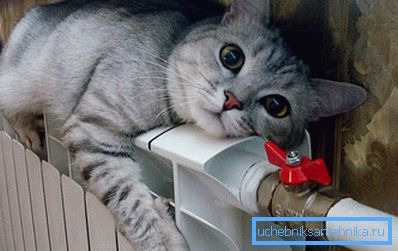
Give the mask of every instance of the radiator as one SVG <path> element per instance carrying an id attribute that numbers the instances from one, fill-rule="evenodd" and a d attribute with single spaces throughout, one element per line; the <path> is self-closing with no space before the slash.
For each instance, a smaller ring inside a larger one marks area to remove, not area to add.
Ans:
<path id="1" fill-rule="evenodd" d="M 116 231 L 112 216 L 103 204 L 91 193 L 87 192 L 73 179 L 63 174 L 53 166 L 45 161 L 41 162 L 37 156 L 29 150 L 25 150 L 23 146 L 4 131 L 0 131 L 0 250 L 9 251 L 68 251 L 98 251 L 134 251 L 124 236 Z M 11 130 L 3 123 L 1 127 L 12 134 Z"/>

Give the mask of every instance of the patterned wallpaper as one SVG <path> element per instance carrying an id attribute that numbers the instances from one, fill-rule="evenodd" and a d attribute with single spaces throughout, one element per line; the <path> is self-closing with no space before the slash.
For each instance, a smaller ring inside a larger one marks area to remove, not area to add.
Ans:
<path id="1" fill-rule="evenodd" d="M 365 105 L 348 115 L 345 120 L 343 138 L 344 143 L 343 154 L 343 164 L 340 174 L 342 189 L 349 192 L 362 201 L 370 205 L 389 212 L 398 215 L 398 124 L 398 2 L 394 0 L 359 0 L 350 2 L 349 9 L 351 31 L 348 35 L 349 51 L 349 60 L 348 71 L 354 81 L 361 83 L 369 90 L 369 98 Z"/>

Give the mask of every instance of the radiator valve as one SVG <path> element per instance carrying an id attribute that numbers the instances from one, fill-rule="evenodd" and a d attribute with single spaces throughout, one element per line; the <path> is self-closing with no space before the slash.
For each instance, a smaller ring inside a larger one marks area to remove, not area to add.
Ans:
<path id="1" fill-rule="evenodd" d="M 270 163 L 280 168 L 278 172 L 273 173 L 264 178 L 259 187 L 258 194 L 258 201 L 261 212 L 260 213 L 268 216 L 281 217 L 297 217 L 301 216 L 322 217 L 326 216 L 330 208 L 341 199 L 346 196 L 334 189 L 326 186 L 330 185 L 331 181 L 326 165 L 322 159 L 312 160 L 297 151 L 291 151 L 286 153 L 275 144 L 271 142 L 266 142 L 265 149 Z M 290 222 L 280 222 L 286 226 L 296 228 L 302 226 L 308 228 L 324 228 L 324 222 Z"/>

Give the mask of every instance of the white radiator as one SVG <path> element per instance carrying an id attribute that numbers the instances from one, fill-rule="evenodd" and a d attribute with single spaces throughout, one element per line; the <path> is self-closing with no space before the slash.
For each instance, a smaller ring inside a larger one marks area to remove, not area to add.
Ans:
<path id="1" fill-rule="evenodd" d="M 68 251 L 133 251 L 132 247 L 123 236 L 116 231 L 112 216 L 97 198 L 90 193 L 84 191 L 81 186 L 69 177 L 61 174 L 56 168 L 46 162 L 40 162 L 37 156 L 29 150 L 25 150 L 23 146 L 3 131 L 0 131 L 0 250 L 5 251 Z"/>

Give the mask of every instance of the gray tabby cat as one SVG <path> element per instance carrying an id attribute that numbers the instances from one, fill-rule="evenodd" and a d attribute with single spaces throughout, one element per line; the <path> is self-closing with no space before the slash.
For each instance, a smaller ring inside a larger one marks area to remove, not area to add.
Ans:
<path id="1" fill-rule="evenodd" d="M 306 123 L 324 116 L 329 116 L 348 111 L 361 103 L 366 97 L 365 90 L 353 85 L 309 78 L 306 66 L 288 50 L 276 31 L 266 28 L 264 21 L 266 6 L 263 0 L 236 0 L 223 15 L 218 14 L 219 6 L 202 0 L 203 4 L 178 0 L 117 0 L 111 1 L 93 0 L 60 3 L 36 8 L 29 12 L 14 30 L 2 55 L 0 69 L 0 108 L 13 125 L 23 143 L 40 152 L 41 145 L 35 122 L 43 110 L 56 116 L 63 124 L 63 140 L 72 154 L 74 167 L 80 170 L 90 190 L 98 196 L 113 214 L 120 230 L 140 250 L 187 250 L 187 245 L 167 212 L 168 204 L 162 199 L 153 200 L 146 186 L 140 182 L 140 168 L 131 145 L 132 139 L 141 133 L 160 126 L 170 126 L 191 121 L 210 134 L 218 137 L 251 135 L 256 134 L 269 138 L 286 148 L 293 147 L 301 141 Z"/>

